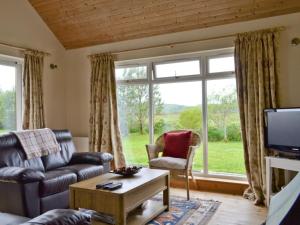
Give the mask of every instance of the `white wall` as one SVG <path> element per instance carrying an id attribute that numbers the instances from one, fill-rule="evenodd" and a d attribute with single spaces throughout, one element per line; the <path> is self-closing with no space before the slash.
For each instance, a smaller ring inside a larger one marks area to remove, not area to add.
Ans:
<path id="1" fill-rule="evenodd" d="M 300 88 L 298 87 L 300 83 L 300 46 L 295 47 L 290 45 L 290 40 L 294 37 L 300 37 L 300 28 L 299 24 L 300 18 L 300 13 L 287 15 L 231 24 L 196 30 L 133 40 L 90 47 L 72 50 L 68 50 L 66 54 L 66 100 L 67 126 L 75 136 L 88 136 L 89 104 L 89 90 L 90 64 L 87 55 L 94 53 L 105 52 L 111 51 L 112 52 L 149 46 L 194 40 L 205 38 L 222 36 L 239 32 L 243 32 L 279 26 L 286 26 L 286 30 L 282 32 L 280 44 L 280 51 L 281 73 L 279 80 L 279 87 L 280 107 L 300 106 Z M 173 47 L 163 47 L 123 53 L 118 56 L 119 60 L 131 59 L 180 53 L 228 47 L 233 46 L 234 37 L 230 38 L 225 38 L 217 40 L 206 41 L 177 45 Z"/>
<path id="2" fill-rule="evenodd" d="M 64 66 L 64 58 L 65 50 L 53 34 L 32 7 L 26 0 L 1 0 L 0 7 L 0 42 L 8 43 L 24 47 L 46 51 L 52 54 L 50 56 L 45 58 L 44 77 L 44 94 L 46 123 L 49 128 L 63 128 L 67 127 L 65 115 L 66 110 L 65 105 L 65 94 L 64 90 L 65 84 L 64 74 L 63 70 Z M 20 51 L 5 47 L 0 46 L 0 54 L 23 57 Z M 58 65 L 58 69 L 52 71 L 49 67 L 50 62 Z"/>

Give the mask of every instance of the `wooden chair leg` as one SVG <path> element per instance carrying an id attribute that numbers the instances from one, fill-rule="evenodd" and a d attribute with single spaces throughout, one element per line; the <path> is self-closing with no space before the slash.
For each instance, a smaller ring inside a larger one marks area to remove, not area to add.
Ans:
<path id="1" fill-rule="evenodd" d="M 186 182 L 187 196 L 187 200 L 190 200 L 189 189 L 189 171 L 186 171 L 186 175 L 185 173 L 186 178 Z"/>
<path id="2" fill-rule="evenodd" d="M 193 175 L 192 170 L 189 171 L 191 178 L 192 176 L 192 180 L 194 180 L 194 176 Z"/>

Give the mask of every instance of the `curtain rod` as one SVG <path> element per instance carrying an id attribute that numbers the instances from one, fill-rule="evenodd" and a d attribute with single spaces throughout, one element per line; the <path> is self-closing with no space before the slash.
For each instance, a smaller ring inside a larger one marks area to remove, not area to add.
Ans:
<path id="1" fill-rule="evenodd" d="M 236 33 L 232 34 L 215 37 L 205 38 L 195 40 L 178 42 L 168 43 L 170 44 L 155 45 L 141 48 L 137 48 L 125 50 L 113 52 L 110 53 L 116 55 L 119 54 L 134 51 L 152 49 L 150 48 L 168 47 L 172 48 L 176 45 L 192 43 L 196 42 L 213 40 L 237 36 L 240 33 Z M 277 27 L 274 29 L 279 29 L 277 30 L 282 31 L 286 29 L 286 27 L 282 26 L 281 27 Z M 94 54 L 90 54 L 92 55 L 88 55 L 88 57 L 90 57 Z M 264 29 L 262 30 L 266 30 L 268 29 Z"/>
<path id="2" fill-rule="evenodd" d="M 173 42 L 168 44 L 157 45 L 149 46 L 150 47 L 137 48 L 126 50 L 114 52 L 110 52 L 113 54 L 119 54 L 134 51 L 140 50 L 144 50 L 154 48 L 164 47 L 168 47 L 172 48 L 176 45 L 192 43 L 196 42 L 212 40 L 226 38 L 230 37 L 234 37 L 235 35 L 236 34 L 232 34 L 230 35 L 226 35 L 215 37 L 199 39 L 196 40 L 186 41 Z"/>
<path id="3" fill-rule="evenodd" d="M 6 43 L 0 42 L 0 46 L 3 46 L 11 48 L 18 50 L 25 51 L 30 50 L 32 49 L 25 48 L 18 46 Z M 51 54 L 47 52 L 37 50 L 40 52 L 44 53 L 45 56 L 50 56 Z"/>

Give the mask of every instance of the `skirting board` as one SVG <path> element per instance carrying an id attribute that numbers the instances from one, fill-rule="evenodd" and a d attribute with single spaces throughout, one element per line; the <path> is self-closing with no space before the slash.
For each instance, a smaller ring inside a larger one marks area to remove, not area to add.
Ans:
<path id="1" fill-rule="evenodd" d="M 249 185 L 247 181 L 240 181 L 225 179 L 214 178 L 198 177 L 194 177 L 194 179 L 190 179 L 190 189 L 193 190 L 203 191 L 214 192 L 230 194 L 238 195 L 242 195 L 245 190 Z M 170 183 L 171 187 L 180 188 L 185 188 L 185 179 L 179 178 L 171 178 L 171 182 Z"/>

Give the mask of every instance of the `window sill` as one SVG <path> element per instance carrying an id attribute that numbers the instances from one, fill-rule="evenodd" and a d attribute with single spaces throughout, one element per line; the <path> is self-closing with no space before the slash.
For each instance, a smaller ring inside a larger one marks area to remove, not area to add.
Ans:
<path id="1" fill-rule="evenodd" d="M 224 179 L 220 178 L 208 177 L 200 177 L 198 176 L 193 179 L 190 178 L 190 189 L 194 190 L 205 191 L 222 193 L 238 195 L 243 195 L 244 190 L 249 186 L 248 181 L 238 180 Z M 185 179 L 177 178 L 173 178 L 175 179 L 171 179 L 171 187 L 180 188 L 185 188 Z"/>

